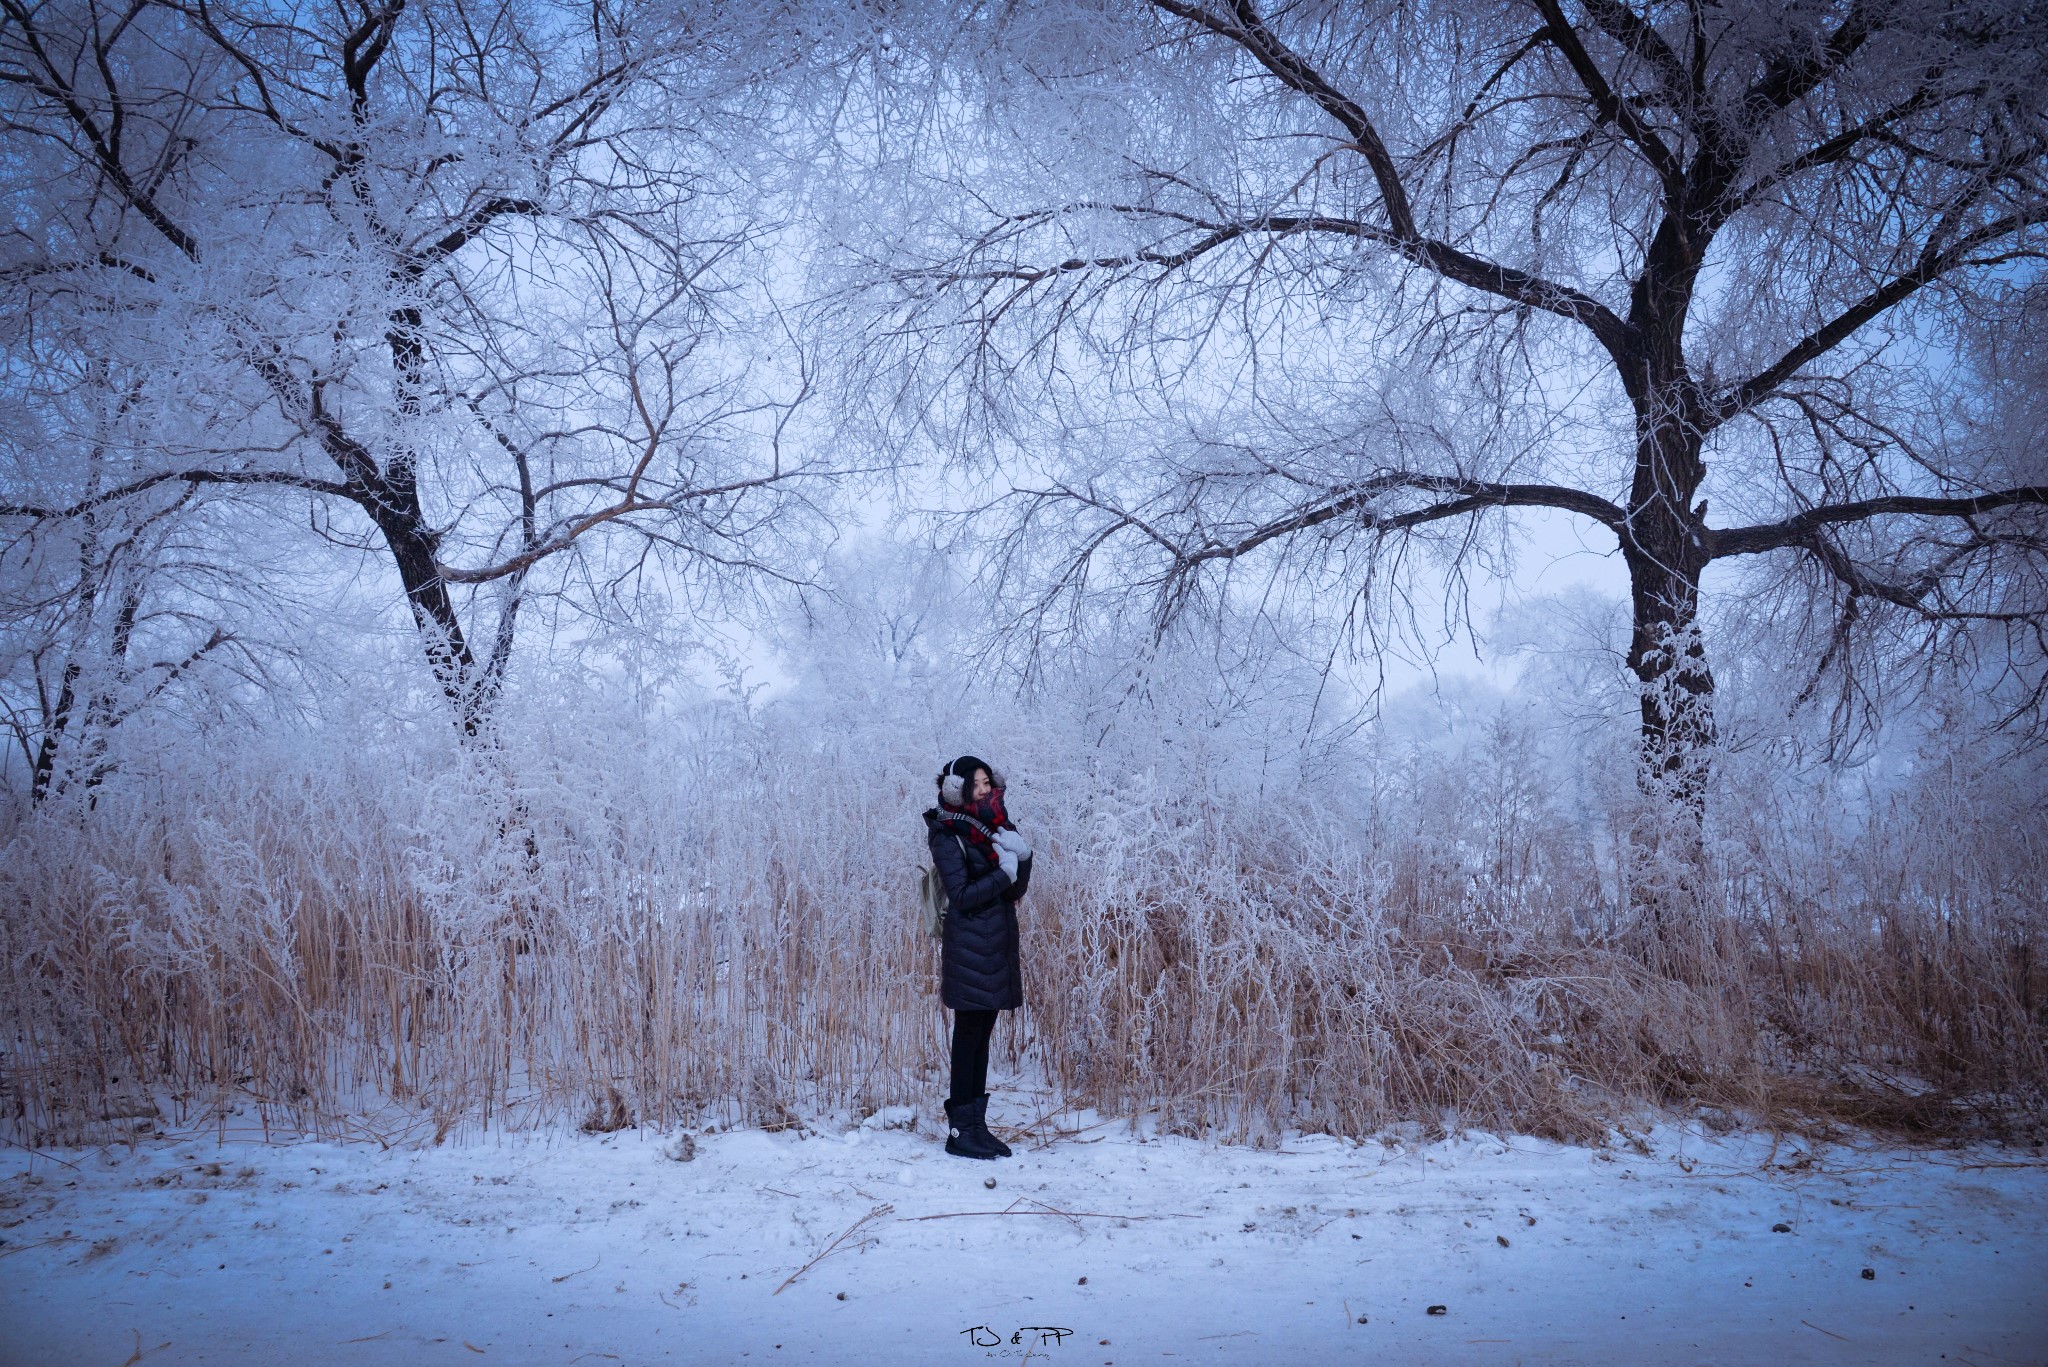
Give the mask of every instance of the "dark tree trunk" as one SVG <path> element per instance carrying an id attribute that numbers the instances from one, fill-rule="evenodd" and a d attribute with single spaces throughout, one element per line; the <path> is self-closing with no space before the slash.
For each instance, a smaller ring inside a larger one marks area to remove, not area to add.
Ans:
<path id="1" fill-rule="evenodd" d="M 372 513 L 391 550 L 434 674 L 454 708 L 463 734 L 473 738 L 481 732 L 494 688 L 482 677 L 436 559 L 437 538 L 425 519 L 419 495 L 416 452 L 402 444 L 383 464 L 377 484 L 377 505 Z M 401 431 L 406 437 L 421 413 L 424 360 L 421 310 L 408 304 L 392 313 L 386 339 L 391 354 Z M 422 273 L 415 262 L 394 273 L 394 283 L 416 287 Z"/>
<path id="2" fill-rule="evenodd" d="M 88 792 L 97 789 L 114 767 L 107 759 L 113 729 L 122 721 L 116 689 L 129 681 L 128 656 L 142 601 L 142 589 L 131 583 L 123 592 L 113 625 L 105 675 L 87 703 L 83 729 L 74 744 L 79 756 L 72 763 L 73 771 L 82 774 L 81 783 Z"/>
<path id="3" fill-rule="evenodd" d="M 31 804 L 39 804 L 48 796 L 55 772 L 57 755 L 70 721 L 75 702 L 75 692 L 81 669 L 77 659 L 66 663 L 58 696 L 46 717 L 42 736 L 38 746 L 32 775 Z"/>
<path id="4" fill-rule="evenodd" d="M 381 465 L 363 443 L 350 436 L 324 403 L 319 385 L 313 386 L 311 411 L 326 451 L 346 476 L 353 497 L 370 517 L 390 551 L 434 677 L 455 710 L 457 721 L 466 736 L 478 736 L 484 725 L 484 695 L 477 685 L 477 665 L 436 557 L 438 539 L 423 513 L 411 453 L 401 453 Z"/>
<path id="5" fill-rule="evenodd" d="M 457 713 L 458 722 L 466 735 L 476 736 L 483 727 L 482 702 L 475 678 L 477 667 L 447 585 L 436 564 L 434 538 L 422 515 L 416 490 L 380 481 L 379 499 L 371 514 L 392 554 L 432 672 Z"/>
<path id="6" fill-rule="evenodd" d="M 1634 544 L 1624 553 L 1630 574 L 1633 623 L 1628 662 L 1640 689 L 1641 740 L 1638 780 L 1646 796 L 1683 807 L 1696 825 L 1703 816 L 1706 786 L 1718 734 L 1713 709 L 1714 680 L 1698 630 L 1699 565 L 1694 560 L 1686 527 L 1675 519 L 1645 518 L 1635 529 Z"/>
<path id="7" fill-rule="evenodd" d="M 1707 784 L 1718 736 L 1713 707 L 1714 682 L 1698 629 L 1699 583 L 1711 551 L 1704 527 L 1705 505 L 1692 502 L 1704 478 L 1701 427 L 1692 387 L 1682 380 L 1652 392 L 1658 403 L 1638 405 L 1639 414 L 1649 410 L 1640 425 L 1636 469 L 1620 545 L 1630 574 L 1633 627 L 1628 658 L 1640 695 L 1640 744 L 1636 777 L 1647 809 L 1630 834 L 1630 902 L 1648 918 L 1643 953 L 1660 971 L 1685 977 L 1697 971 L 1704 854 L 1703 830 Z"/>
<path id="8" fill-rule="evenodd" d="M 1704 830 L 1706 790 L 1718 737 L 1713 706 L 1714 684 L 1698 625 L 1700 575 L 1709 557 L 1703 526 L 1704 507 L 1690 503 L 1703 477 L 1698 439 L 1679 418 L 1647 426 L 1639 442 L 1637 471 L 1620 544 L 1630 576 L 1632 631 L 1627 660 L 1639 690 L 1640 725 L 1636 780 L 1645 800 L 1640 816 L 1630 824 L 1625 851 L 1626 909 L 1639 920 L 1631 934 L 1635 950 L 1654 971 L 1691 982 L 1710 969 L 1703 938 L 1712 934 L 1707 911 Z"/>

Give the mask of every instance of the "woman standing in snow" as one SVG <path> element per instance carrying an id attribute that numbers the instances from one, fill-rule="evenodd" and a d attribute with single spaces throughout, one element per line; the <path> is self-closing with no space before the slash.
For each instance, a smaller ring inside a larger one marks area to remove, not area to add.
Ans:
<path id="1" fill-rule="evenodd" d="M 981 1160 L 1011 1156 L 1011 1150 L 987 1130 L 987 1053 L 998 1013 L 1023 1005 L 1016 903 L 1028 886 L 1033 851 L 1004 811 L 1004 785 L 998 771 L 972 755 L 963 755 L 938 774 L 939 806 L 924 812 L 932 861 L 949 899 L 943 927 L 941 1002 L 954 1011 L 947 1153 Z"/>

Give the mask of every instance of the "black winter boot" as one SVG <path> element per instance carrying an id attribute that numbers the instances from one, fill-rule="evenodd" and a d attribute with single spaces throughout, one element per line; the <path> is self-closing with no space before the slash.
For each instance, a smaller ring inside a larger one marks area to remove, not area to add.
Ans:
<path id="1" fill-rule="evenodd" d="M 983 1120 L 982 1133 L 993 1146 L 1000 1157 L 1007 1158 L 1013 1156 L 1013 1152 L 1011 1148 L 993 1134 L 992 1130 L 987 1128 L 985 1118 L 988 1095 L 984 1094 L 983 1099 Z"/>
<path id="2" fill-rule="evenodd" d="M 949 1136 L 944 1149 L 951 1155 L 975 1159 L 993 1159 L 1010 1155 L 1010 1151 L 989 1133 L 984 1122 L 988 1093 L 965 1101 L 947 1101 L 946 1108 L 949 1120 Z"/>

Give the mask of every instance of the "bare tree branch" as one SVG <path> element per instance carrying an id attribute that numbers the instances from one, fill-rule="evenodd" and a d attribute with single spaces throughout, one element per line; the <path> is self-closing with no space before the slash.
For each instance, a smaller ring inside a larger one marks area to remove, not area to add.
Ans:
<path id="1" fill-rule="evenodd" d="M 351 486 L 317 479 L 287 471 L 243 471 L 199 469 L 156 473 L 64 506 L 0 504 L 0 517 L 20 517 L 41 520 L 59 520 L 78 517 L 168 483 L 183 483 L 189 486 L 208 485 L 279 486 L 346 499 L 365 506 L 365 494 Z"/>
<path id="2" fill-rule="evenodd" d="M 1361 526 L 1378 535 L 1491 508 L 1550 507 L 1588 517 L 1619 534 L 1626 519 L 1622 509 L 1606 500 L 1579 490 L 1547 485 L 1501 483 L 1406 471 L 1381 474 L 1314 508 L 1291 514 L 1227 543 L 1210 542 L 1177 551 L 1182 564 L 1192 566 L 1210 560 L 1237 559 L 1273 541 L 1355 514 L 1362 515 Z M 1397 488 L 1455 495 L 1449 501 L 1379 517 L 1371 511 L 1373 503 Z"/>
<path id="3" fill-rule="evenodd" d="M 1713 401 L 1706 420 L 1709 427 L 1719 425 L 1759 404 L 1808 364 L 1832 350 L 1862 328 L 1924 288 L 1969 262 L 1973 252 L 2048 221 L 2048 204 L 2032 211 L 2002 217 L 1962 236 L 1945 248 L 1931 239 L 1915 266 L 1878 286 L 1795 343 L 1776 360 Z"/>
<path id="4" fill-rule="evenodd" d="M 1614 126 L 1640 152 L 1663 184 L 1667 201 L 1676 206 L 1683 195 L 1684 171 L 1677 156 L 1658 134 L 1643 121 L 1632 106 L 1617 95 L 1564 16 L 1558 0 L 1535 0 L 1536 7 L 1546 21 L 1546 37 L 1565 57 L 1572 70 L 1592 98 L 1601 122 Z M 1617 3 L 1603 7 L 1608 12 L 1620 11 L 1631 19 L 1635 18 Z M 1634 33 L 1645 27 L 1639 24 L 1625 27 L 1624 31 Z"/>
<path id="5" fill-rule="evenodd" d="M 1563 316 L 1584 325 L 1617 360 L 1629 352 L 1631 340 L 1627 326 L 1598 300 L 1564 285 L 1492 261 L 1420 232 L 1398 165 L 1370 119 L 1355 101 L 1337 90 L 1311 64 L 1274 35 L 1249 0 L 1232 0 L 1230 18 L 1221 17 L 1201 4 L 1172 0 L 1151 0 L 1159 8 L 1198 25 L 1239 45 L 1284 84 L 1306 95 L 1345 130 L 1374 177 L 1390 226 L 1381 230 L 1362 223 L 1349 224 L 1339 231 L 1381 242 L 1446 279 L 1486 293 Z"/>
<path id="6" fill-rule="evenodd" d="M 1895 495 L 1807 509 L 1779 522 L 1711 532 L 1712 558 L 1761 553 L 1787 547 L 1808 545 L 1816 531 L 1827 526 L 1866 521 L 1879 516 L 1973 517 L 2005 507 L 2048 504 L 2048 486 L 2035 485 L 2008 489 L 1976 496 L 1938 497 Z"/>

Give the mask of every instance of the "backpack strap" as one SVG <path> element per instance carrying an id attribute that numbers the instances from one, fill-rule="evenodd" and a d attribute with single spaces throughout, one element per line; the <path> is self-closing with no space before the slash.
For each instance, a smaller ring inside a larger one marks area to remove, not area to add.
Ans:
<path id="1" fill-rule="evenodd" d="M 939 821 L 962 824 L 973 828 L 992 841 L 994 833 L 989 827 L 971 815 L 959 812 L 950 812 L 942 807 L 937 810 L 935 819 Z"/>

